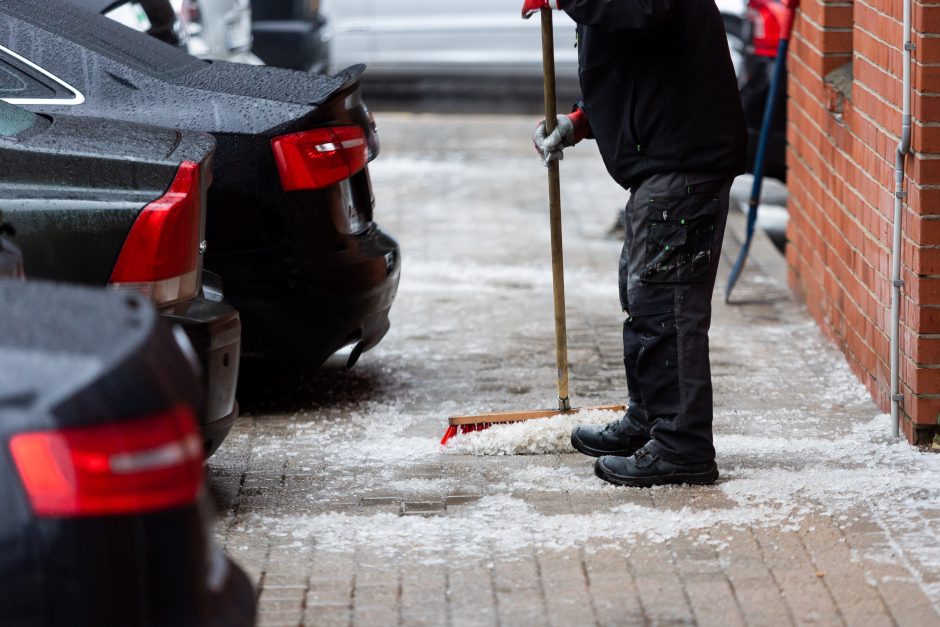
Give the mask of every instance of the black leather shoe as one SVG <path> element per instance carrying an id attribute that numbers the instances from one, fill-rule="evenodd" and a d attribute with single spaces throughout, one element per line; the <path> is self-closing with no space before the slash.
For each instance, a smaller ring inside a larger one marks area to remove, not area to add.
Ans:
<path id="1" fill-rule="evenodd" d="M 630 456 L 650 440 L 648 434 L 638 435 L 625 433 L 622 429 L 622 420 L 616 420 L 604 426 L 596 425 L 578 425 L 571 432 L 571 444 L 575 449 L 588 456 L 597 457 L 608 455 Z"/>
<path id="2" fill-rule="evenodd" d="M 659 457 L 647 448 L 643 447 L 636 451 L 632 457 L 603 456 L 595 462 L 595 474 L 600 478 L 613 484 L 636 487 L 648 487 L 669 484 L 685 484 L 708 485 L 714 483 L 719 475 L 715 462 L 700 463 L 687 465 L 670 462 Z"/>

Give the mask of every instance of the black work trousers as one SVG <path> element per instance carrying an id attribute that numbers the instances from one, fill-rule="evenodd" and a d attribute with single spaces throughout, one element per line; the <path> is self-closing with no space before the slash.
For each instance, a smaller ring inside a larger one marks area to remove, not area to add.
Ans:
<path id="1" fill-rule="evenodd" d="M 629 433 L 650 435 L 648 448 L 666 460 L 693 463 L 714 461 L 715 455 L 712 438 L 713 401 L 708 336 L 711 320 L 711 303 L 728 211 L 732 178 L 725 175 L 674 173 L 653 174 L 633 190 L 625 212 L 625 241 L 619 269 L 620 300 L 627 317 L 623 327 L 624 360 L 630 403 L 624 425 Z"/>

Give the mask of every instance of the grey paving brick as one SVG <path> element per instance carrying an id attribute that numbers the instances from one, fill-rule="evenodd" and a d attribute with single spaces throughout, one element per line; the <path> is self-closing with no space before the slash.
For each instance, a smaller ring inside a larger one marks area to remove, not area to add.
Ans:
<path id="1" fill-rule="evenodd" d="M 499 623 L 508 625 L 547 624 L 548 620 L 543 592 L 536 561 L 532 554 L 518 559 L 503 561 L 496 561 L 493 568 L 493 582 L 495 591 L 498 619 Z"/>
<path id="2" fill-rule="evenodd" d="M 415 564 L 403 564 L 401 583 L 401 623 L 407 625 L 433 626 L 446 624 L 448 619 L 447 574 L 447 567 L 445 563 L 429 564 L 413 563 Z"/>
<path id="3" fill-rule="evenodd" d="M 402 505 L 402 513 L 405 515 L 423 515 L 442 514 L 446 508 L 444 501 L 405 501 Z"/>
<path id="4" fill-rule="evenodd" d="M 477 558 L 469 558 L 452 555 L 447 562 L 447 586 L 446 596 L 451 622 L 455 625 L 492 625 L 497 624 L 496 599 L 492 578 L 491 566 Z"/>
<path id="5" fill-rule="evenodd" d="M 673 563 L 670 547 L 664 544 L 651 544 L 636 545 L 629 555 L 629 560 L 645 615 L 652 623 L 693 624 L 694 615 L 687 598 L 682 581 Z"/>
<path id="6" fill-rule="evenodd" d="M 549 624 L 557 625 L 596 624 L 598 619 L 593 606 L 593 600 L 588 590 L 588 581 L 585 575 L 585 567 L 579 549 L 568 549 L 563 551 L 538 552 L 536 558 L 546 602 Z"/>
<path id="7" fill-rule="evenodd" d="M 585 551 L 583 557 L 588 583 L 588 591 L 592 599 L 592 603 L 599 625 L 638 625 L 646 622 L 637 586 L 626 557 L 621 550 L 609 549 L 593 549 Z"/>

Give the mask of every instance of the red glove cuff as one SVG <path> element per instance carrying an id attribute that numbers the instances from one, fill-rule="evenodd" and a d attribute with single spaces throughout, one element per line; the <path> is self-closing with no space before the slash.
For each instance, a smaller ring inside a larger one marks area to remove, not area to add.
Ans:
<path id="1" fill-rule="evenodd" d="M 590 136 L 591 136 L 591 131 L 587 116 L 584 109 L 576 108 L 573 112 L 567 115 L 568 119 L 573 123 L 574 129 L 574 141 L 577 143 Z"/>
<path id="2" fill-rule="evenodd" d="M 545 8 L 556 10 L 561 10 L 561 4 L 562 0 L 524 0 L 522 11 L 523 18 L 527 19 L 542 9 Z"/>

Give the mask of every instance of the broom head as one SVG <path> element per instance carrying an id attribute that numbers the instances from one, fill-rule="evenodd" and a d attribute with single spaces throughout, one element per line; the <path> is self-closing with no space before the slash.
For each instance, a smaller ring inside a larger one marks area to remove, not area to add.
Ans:
<path id="1" fill-rule="evenodd" d="M 539 410 L 531 411 L 494 413 L 465 416 L 454 416 L 449 418 L 449 426 L 441 441 L 441 445 L 444 446 L 459 433 L 467 433 L 484 430 L 495 424 L 504 424 L 521 422 L 536 419 L 548 418 L 559 415 L 576 414 L 585 411 L 605 411 L 624 412 L 627 408 L 623 405 L 604 406 L 577 408 L 566 410 L 555 409 L 551 410 Z"/>

